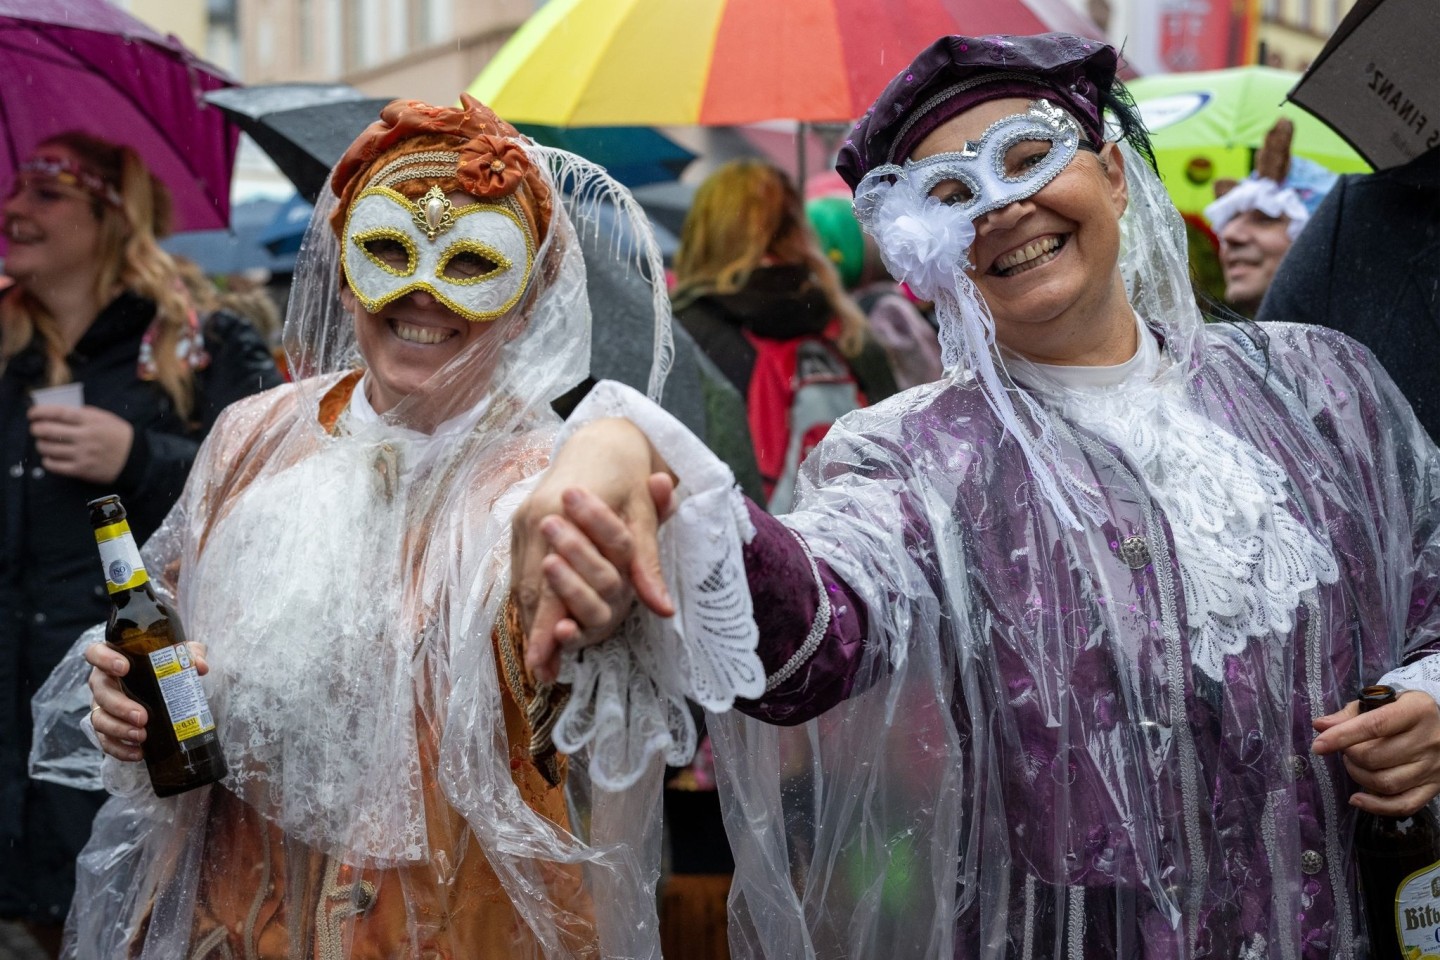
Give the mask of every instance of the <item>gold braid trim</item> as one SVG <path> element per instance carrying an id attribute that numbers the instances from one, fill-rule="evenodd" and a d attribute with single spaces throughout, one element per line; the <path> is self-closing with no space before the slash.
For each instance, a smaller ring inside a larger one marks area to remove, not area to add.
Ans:
<path id="1" fill-rule="evenodd" d="M 551 786 L 558 786 L 564 779 L 564 763 L 553 742 L 553 730 L 570 695 L 569 686 L 548 683 L 536 684 L 523 667 L 523 633 L 513 598 L 507 598 L 492 635 L 503 678 L 511 695 L 524 714 L 529 737 L 528 752 L 531 762 Z"/>

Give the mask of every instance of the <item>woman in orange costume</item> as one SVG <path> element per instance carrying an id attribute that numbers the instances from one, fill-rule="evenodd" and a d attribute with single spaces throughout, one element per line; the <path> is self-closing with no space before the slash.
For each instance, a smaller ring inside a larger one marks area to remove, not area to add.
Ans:
<path id="1" fill-rule="evenodd" d="M 126 663 L 89 634 L 75 648 L 92 667 L 90 726 L 107 757 L 101 771 L 112 794 L 82 859 L 65 949 L 73 957 L 462 958 L 645 956 L 654 952 L 654 857 L 655 776 L 629 790 L 588 794 L 584 763 L 567 764 L 549 738 L 566 698 L 559 688 L 534 685 L 520 667 L 507 592 L 510 511 L 545 463 L 559 422 L 548 405 L 587 373 L 590 322 L 579 247 L 559 185 L 637 211 L 624 191 L 578 158 L 533 146 L 476 100 L 454 109 L 396 100 L 354 144 L 333 172 L 334 211 L 316 211 L 292 301 L 286 341 L 296 381 L 232 407 L 213 431 L 179 504 L 143 552 L 147 567 L 208 659 L 207 690 L 231 771 L 223 783 L 160 801 L 151 794 L 139 763 L 144 713 L 117 685 Z M 72 684 L 82 664 L 75 658 L 50 681 L 51 694 Z M 669 327 L 657 312 L 657 349 L 662 368 Z"/>

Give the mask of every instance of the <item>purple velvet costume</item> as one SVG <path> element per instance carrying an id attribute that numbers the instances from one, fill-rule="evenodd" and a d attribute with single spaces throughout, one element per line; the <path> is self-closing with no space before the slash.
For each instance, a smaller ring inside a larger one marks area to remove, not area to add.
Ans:
<path id="1" fill-rule="evenodd" d="M 1362 685 L 1437 648 L 1440 571 L 1440 458 L 1393 385 L 1364 348 L 1320 327 L 1267 326 L 1268 346 L 1227 325 L 1207 329 L 1187 389 L 1193 409 L 1267 454 L 1288 474 L 1291 515 L 1334 550 L 1340 579 L 1305 591 L 1290 630 L 1252 638 L 1215 680 L 1192 666 L 1191 633 L 1170 525 L 1119 450 L 1058 417 L 1066 460 L 1104 491 L 1109 520 L 1100 531 L 1062 529 L 1028 482 L 1027 467 L 975 387 L 951 378 L 844 419 L 808 460 L 797 511 L 778 521 L 751 507 L 758 534 L 744 552 L 766 666 L 772 674 L 797 653 L 817 612 L 818 591 L 802 541 L 816 559 L 832 612 L 818 649 L 794 675 L 742 710 L 775 725 L 815 720 L 799 738 L 743 718 L 712 721 L 738 867 L 731 936 L 737 956 L 1176 957 L 1354 957 L 1365 941 L 1350 850 L 1352 786 L 1339 759 L 1312 756 L 1312 718 L 1340 709 Z M 775 880 L 788 871 L 798 882 L 795 896 Z"/>

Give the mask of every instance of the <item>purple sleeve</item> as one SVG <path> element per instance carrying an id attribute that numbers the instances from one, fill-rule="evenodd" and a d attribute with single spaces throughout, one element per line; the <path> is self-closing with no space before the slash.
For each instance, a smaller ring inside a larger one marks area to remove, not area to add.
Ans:
<path id="1" fill-rule="evenodd" d="M 744 561 L 759 633 L 759 653 L 768 677 L 779 671 L 802 647 L 815 619 L 820 597 L 807 554 L 791 530 L 747 499 L 747 506 L 757 534 L 744 550 Z M 737 701 L 738 710 L 768 722 L 787 725 L 803 723 L 847 698 L 853 691 L 862 658 L 866 630 L 865 611 L 849 586 L 833 573 L 825 561 L 816 557 L 820 578 L 829 596 L 832 612 L 829 625 L 813 654 L 790 677 L 755 701 Z"/>

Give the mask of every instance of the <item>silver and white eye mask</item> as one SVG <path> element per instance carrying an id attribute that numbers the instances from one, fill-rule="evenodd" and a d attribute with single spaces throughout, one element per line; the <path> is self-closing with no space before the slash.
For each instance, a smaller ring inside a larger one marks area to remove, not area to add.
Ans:
<path id="1" fill-rule="evenodd" d="M 924 298 L 951 284 L 954 270 L 970 266 L 967 257 L 974 238 L 974 221 L 985 214 L 1037 194 L 1066 168 L 1082 145 L 1094 150 L 1096 146 L 1083 139 L 1080 125 L 1070 114 L 1044 99 L 1032 100 L 1026 112 L 1003 117 L 989 126 L 978 141 L 967 141 L 963 149 L 900 164 L 887 164 L 871 170 L 856 188 L 854 211 L 863 228 L 874 238 L 890 271 Z"/>
<path id="2" fill-rule="evenodd" d="M 1068 112 L 1043 99 L 1032 100 L 1026 112 L 1001 118 L 989 126 L 978 141 L 967 141 L 962 150 L 934 155 L 921 160 L 881 166 L 870 172 L 864 181 L 901 176 L 917 191 L 925 196 L 949 180 L 956 184 L 943 198 L 948 205 L 959 207 L 972 219 L 1034 195 L 1063 171 L 1082 145 L 1091 150 L 1099 149 L 1083 137 L 1079 124 Z M 856 197 L 865 192 L 866 182 L 862 182 Z"/>
<path id="3" fill-rule="evenodd" d="M 473 323 L 487 321 L 503 315 L 520 300 L 533 270 L 535 246 L 518 203 L 511 197 L 499 202 L 479 201 L 456 208 L 435 188 L 417 203 L 389 187 L 377 186 L 363 190 L 350 209 L 344 230 L 343 255 L 347 284 L 364 307 L 372 313 L 403 296 L 423 289 L 449 309 Z"/>

